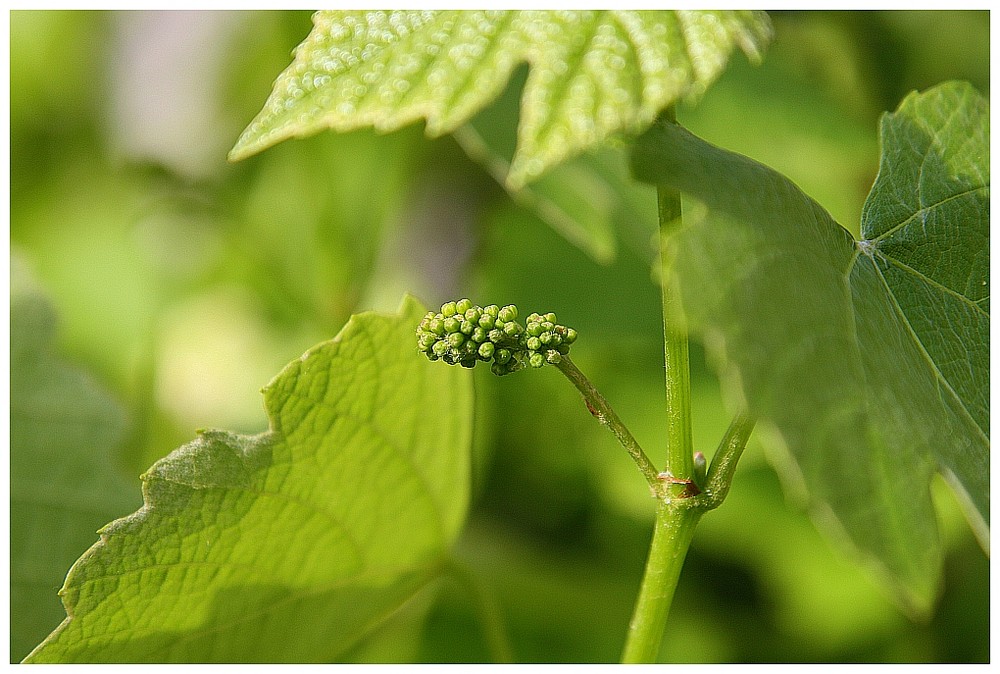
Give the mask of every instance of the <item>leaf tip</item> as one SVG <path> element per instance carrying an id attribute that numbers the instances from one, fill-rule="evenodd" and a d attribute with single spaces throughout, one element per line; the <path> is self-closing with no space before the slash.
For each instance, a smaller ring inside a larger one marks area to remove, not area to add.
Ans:
<path id="1" fill-rule="evenodd" d="M 258 143 L 251 141 L 247 138 L 246 130 L 240 137 L 227 155 L 227 161 L 231 163 L 236 163 L 253 155 L 259 152 L 263 148 L 258 146 Z"/>
<path id="2" fill-rule="evenodd" d="M 406 316 L 419 316 L 426 312 L 426 306 L 410 292 L 405 292 L 400 302 L 397 313 Z"/>

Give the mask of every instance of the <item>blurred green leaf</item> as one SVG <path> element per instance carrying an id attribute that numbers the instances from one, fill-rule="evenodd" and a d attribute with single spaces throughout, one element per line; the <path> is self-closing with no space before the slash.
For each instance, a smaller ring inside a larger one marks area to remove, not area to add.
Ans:
<path id="1" fill-rule="evenodd" d="M 704 203 L 709 212 L 673 239 L 670 252 L 687 319 L 716 357 L 725 383 L 764 422 L 761 433 L 769 447 L 788 456 L 782 467 L 793 483 L 808 491 L 817 517 L 848 537 L 885 574 L 910 608 L 926 614 L 937 592 L 941 554 L 929 489 L 932 472 L 939 468 L 969 504 L 968 516 L 981 540 L 987 538 L 989 446 L 988 439 L 988 102 L 967 84 L 949 83 L 907 99 L 882 123 L 882 167 L 864 211 L 860 243 L 784 177 L 751 160 L 714 147 L 674 125 L 658 125 L 638 144 L 633 166 L 641 179 L 673 185 Z"/>
<path id="2" fill-rule="evenodd" d="M 517 190 L 510 190 L 510 195 L 517 203 L 533 211 L 543 221 L 570 242 L 583 250 L 598 262 L 608 263 L 614 259 L 616 247 L 610 214 L 611 205 L 617 200 L 610 188 L 591 172 L 577 166 L 575 171 L 568 168 L 579 163 L 577 158 L 545 175 L 530 185 Z M 510 163 L 494 152 L 487 139 L 474 124 L 468 124 L 455 131 L 455 138 L 470 157 L 484 166 L 501 185 L 505 185 L 505 179 L 509 172 Z"/>
<path id="3" fill-rule="evenodd" d="M 481 164 L 500 185 L 505 187 L 513 200 L 528 209 L 567 240 L 601 264 L 611 264 L 617 255 L 616 231 L 627 232 L 638 224 L 647 234 L 655 230 L 655 214 L 648 206 L 655 201 L 654 188 L 631 179 L 627 164 L 627 150 L 623 147 L 602 147 L 560 163 L 527 186 L 514 190 L 506 183 L 514 154 L 518 112 L 528 68 L 518 68 L 499 98 L 454 132 L 454 137 L 469 157 Z"/>
<path id="4" fill-rule="evenodd" d="M 520 188 L 552 166 L 620 132 L 638 132 L 650 124 L 658 112 L 681 97 L 699 95 L 721 71 L 736 45 L 755 59 L 770 36 L 770 24 L 762 12 L 523 11 L 326 11 L 315 14 L 313 31 L 297 49 L 294 63 L 279 77 L 263 110 L 244 132 L 229 156 L 239 160 L 288 138 L 309 135 L 326 128 L 342 131 L 367 126 L 390 131 L 425 117 L 430 135 L 441 135 L 457 128 L 498 95 L 515 67 L 526 61 L 532 65 L 523 97 L 517 149 L 507 179 L 510 186 Z"/>
<path id="5" fill-rule="evenodd" d="M 413 329 L 424 310 L 408 297 L 398 315 L 356 315 L 336 338 L 314 348 L 289 365 L 263 391 L 272 429 L 255 437 L 210 430 L 154 465 L 143 478 L 144 507 L 102 529 L 101 540 L 71 569 L 62 593 L 69 617 L 28 659 L 33 662 L 183 661 L 188 662 L 329 661 L 344 655 L 433 578 L 464 521 L 468 500 L 472 400 L 469 374 L 455 368 L 434 368 L 413 349 Z"/>
<path id="6" fill-rule="evenodd" d="M 126 431 L 125 411 L 89 375 L 61 360 L 52 350 L 56 318 L 49 302 L 15 270 L 12 280 L 11 307 L 10 511 L 11 611 L 11 658 L 19 661 L 58 624 L 64 615 L 56 593 L 70 564 L 93 542 L 96 529 L 109 520 L 138 506 L 139 490 L 126 480 L 113 459 L 113 451 L 121 447 Z"/>
<path id="7" fill-rule="evenodd" d="M 654 202 L 655 195 L 650 187 L 630 180 L 624 150 L 619 148 L 604 148 L 569 160 L 555 167 L 528 186 L 509 191 L 511 198 L 520 205 L 531 210 L 542 221 L 597 262 L 607 265 L 614 261 L 617 253 L 616 231 L 644 225 L 646 231 L 652 232 L 655 226 L 653 211 L 642 207 Z M 484 166 L 500 184 L 504 185 L 510 164 L 491 147 L 486 137 L 480 135 L 481 126 L 474 122 L 457 130 L 454 136 L 469 156 Z"/>

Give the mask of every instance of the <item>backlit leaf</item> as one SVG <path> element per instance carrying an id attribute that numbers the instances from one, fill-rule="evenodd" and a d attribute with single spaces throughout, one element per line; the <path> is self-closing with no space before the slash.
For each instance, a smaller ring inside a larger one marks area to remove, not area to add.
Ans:
<path id="1" fill-rule="evenodd" d="M 322 11 L 314 16 L 314 30 L 296 50 L 294 63 L 279 77 L 263 109 L 244 132 L 229 156 L 238 161 L 287 138 L 307 136 L 326 128 L 341 131 L 369 126 L 388 131 L 425 118 L 427 133 L 435 137 L 455 130 L 501 93 L 513 69 L 527 61 L 531 67 L 522 99 L 516 151 L 506 181 L 517 189 L 556 164 L 604 141 L 610 134 L 642 132 L 662 109 L 684 96 L 697 96 L 718 76 L 736 46 L 755 59 L 770 37 L 770 24 L 762 12 L 522 10 L 454 11 Z"/>
<path id="2" fill-rule="evenodd" d="M 638 145 L 633 167 L 642 179 L 675 186 L 708 207 L 702 218 L 689 208 L 686 227 L 673 238 L 669 250 L 687 321 L 713 353 L 730 392 L 762 420 L 762 438 L 783 460 L 778 464 L 789 481 L 807 491 L 816 516 L 849 539 L 888 577 L 912 610 L 925 613 L 936 595 L 942 557 L 929 490 L 932 472 L 942 472 L 966 504 L 969 520 L 986 548 L 988 539 L 989 499 L 989 251 L 989 105 L 967 84 L 949 83 L 906 98 L 896 112 L 883 118 L 881 169 L 866 203 L 859 242 L 783 176 L 749 159 L 712 146 L 675 125 L 657 125 Z"/>

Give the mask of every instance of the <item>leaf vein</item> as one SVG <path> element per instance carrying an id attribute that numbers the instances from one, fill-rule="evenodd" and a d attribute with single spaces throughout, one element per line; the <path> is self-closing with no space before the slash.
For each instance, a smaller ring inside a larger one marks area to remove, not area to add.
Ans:
<path id="1" fill-rule="evenodd" d="M 926 362 L 937 380 L 952 397 L 962 411 L 966 418 L 979 433 L 985 444 L 989 443 L 982 429 L 971 414 L 964 402 L 940 370 L 911 325 L 890 285 L 877 264 L 872 264 L 892 303 L 893 309 L 909 334 L 913 342 L 917 347 L 922 357 Z"/>
<path id="2" fill-rule="evenodd" d="M 953 200 L 984 190 L 989 190 L 990 184 L 986 184 L 967 189 L 944 198 L 935 203 L 924 206 L 914 212 L 904 220 L 898 224 L 888 229 L 876 237 L 866 240 L 869 244 L 876 244 L 908 225 L 915 219 L 920 216 L 924 215 L 929 211 L 945 204 Z"/>
<path id="3" fill-rule="evenodd" d="M 369 424 L 379 437 L 407 464 L 425 496 L 430 503 L 436 515 L 434 521 L 437 531 L 439 543 L 443 542 L 445 538 L 443 527 L 444 515 L 444 505 L 439 503 L 435 497 L 424 475 L 419 471 L 417 466 L 404 448 L 391 440 L 380 427 L 374 417 L 375 409 L 372 409 Z M 382 343 L 377 335 L 373 335 L 366 327 L 361 330 L 369 343 L 369 348 L 373 349 Z M 376 378 L 375 387 L 381 386 L 382 378 Z M 418 424 L 411 424 L 414 428 Z"/>
<path id="4" fill-rule="evenodd" d="M 892 256 L 886 254 L 882 251 L 877 251 L 880 257 L 890 263 L 902 270 L 911 274 L 936 289 L 957 299 L 970 308 L 988 319 L 989 315 L 977 303 L 959 292 L 948 287 Z"/>

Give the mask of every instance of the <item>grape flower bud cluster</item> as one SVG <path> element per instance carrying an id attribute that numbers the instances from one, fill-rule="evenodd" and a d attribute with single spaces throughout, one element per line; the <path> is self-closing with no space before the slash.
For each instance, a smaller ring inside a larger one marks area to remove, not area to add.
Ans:
<path id="1" fill-rule="evenodd" d="M 518 321 L 518 311 L 515 305 L 481 307 L 473 304 L 468 298 L 443 304 L 439 313 L 428 312 L 417 327 L 416 334 L 418 349 L 432 361 L 441 360 L 448 364 L 472 368 L 478 361 L 491 362 L 491 371 L 498 375 L 505 375 L 528 366 L 538 369 L 546 364 L 559 363 L 577 337 L 576 330 L 558 324 L 554 313 L 528 315 L 524 327 Z"/>

